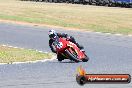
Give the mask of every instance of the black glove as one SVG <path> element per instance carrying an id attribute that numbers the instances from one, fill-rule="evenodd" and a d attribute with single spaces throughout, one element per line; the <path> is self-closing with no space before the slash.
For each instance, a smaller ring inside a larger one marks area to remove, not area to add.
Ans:
<path id="1" fill-rule="evenodd" d="M 70 40 L 71 38 L 71 37 L 67 35 L 66 38 L 66 40 Z"/>

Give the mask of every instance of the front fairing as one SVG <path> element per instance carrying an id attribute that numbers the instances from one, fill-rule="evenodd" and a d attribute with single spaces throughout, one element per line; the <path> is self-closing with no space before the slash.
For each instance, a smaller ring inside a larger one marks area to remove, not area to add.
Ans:
<path id="1" fill-rule="evenodd" d="M 76 58 L 81 59 L 85 58 L 85 56 L 84 52 L 81 51 L 77 46 L 77 45 L 71 42 L 68 42 L 67 45 L 68 46 L 72 48 L 74 49 L 78 56 L 78 57 Z M 69 49 L 70 52 L 70 48 Z M 72 51 L 71 50 L 71 52 L 72 52 Z"/>
<path id="2" fill-rule="evenodd" d="M 62 38 L 57 38 L 54 42 L 55 48 L 56 46 L 56 51 L 59 52 L 64 52 L 64 51 L 67 47 L 67 43 L 66 39 Z"/>

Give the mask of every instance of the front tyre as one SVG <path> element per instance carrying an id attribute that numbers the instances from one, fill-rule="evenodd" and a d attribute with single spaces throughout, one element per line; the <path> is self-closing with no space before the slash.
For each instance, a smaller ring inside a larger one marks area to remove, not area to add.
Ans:
<path id="1" fill-rule="evenodd" d="M 72 60 L 78 63 L 79 61 L 77 57 L 76 59 L 76 56 L 68 50 L 66 49 L 65 51 L 68 56 L 69 56 L 70 60 Z"/>
<path id="2" fill-rule="evenodd" d="M 57 58 L 60 63 L 62 60 L 64 60 L 62 55 L 61 54 L 57 54 Z"/>

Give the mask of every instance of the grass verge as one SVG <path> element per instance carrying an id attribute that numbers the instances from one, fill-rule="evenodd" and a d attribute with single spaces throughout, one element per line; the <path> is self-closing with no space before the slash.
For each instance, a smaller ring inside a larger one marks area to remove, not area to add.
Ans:
<path id="1" fill-rule="evenodd" d="M 7 63 L 18 62 L 33 61 L 47 59 L 51 59 L 53 55 L 54 54 L 48 53 L 43 53 L 33 50 L 21 49 L 17 48 L 13 48 L 6 46 L 4 46 L 0 45 L 0 63 Z"/>
<path id="2" fill-rule="evenodd" d="M 0 19 L 12 20 L 19 21 L 27 22 L 32 23 L 45 24 L 49 25 L 65 27 L 70 28 L 76 28 L 82 30 L 89 31 L 102 32 L 107 33 L 105 32 L 112 33 L 118 33 L 128 35 L 128 34 L 132 34 L 132 9 L 130 8 L 109 7 L 98 6 L 82 5 L 56 3 L 57 4 L 52 3 L 36 2 L 25 1 L 13 0 L 0 0 Z"/>

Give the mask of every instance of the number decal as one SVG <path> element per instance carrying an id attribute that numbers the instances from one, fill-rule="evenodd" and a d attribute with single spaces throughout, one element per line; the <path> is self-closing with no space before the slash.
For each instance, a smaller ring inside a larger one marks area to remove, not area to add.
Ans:
<path id="1" fill-rule="evenodd" d="M 59 49 L 63 47 L 63 43 L 61 42 L 60 41 L 58 45 L 57 43 L 57 48 L 59 48 Z"/>

